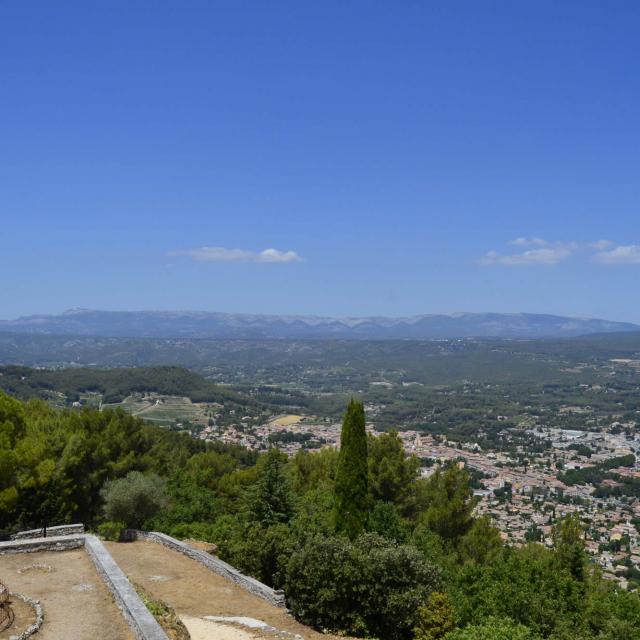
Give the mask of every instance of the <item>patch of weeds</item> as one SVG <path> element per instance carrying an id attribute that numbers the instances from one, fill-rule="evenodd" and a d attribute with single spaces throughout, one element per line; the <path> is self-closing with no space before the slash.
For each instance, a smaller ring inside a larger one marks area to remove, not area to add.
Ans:
<path id="1" fill-rule="evenodd" d="M 147 608 L 167 634 L 171 640 L 190 640 L 190 635 L 184 625 L 175 612 L 170 606 L 163 602 L 152 598 L 146 590 L 139 585 L 133 584 L 135 589 Z"/>

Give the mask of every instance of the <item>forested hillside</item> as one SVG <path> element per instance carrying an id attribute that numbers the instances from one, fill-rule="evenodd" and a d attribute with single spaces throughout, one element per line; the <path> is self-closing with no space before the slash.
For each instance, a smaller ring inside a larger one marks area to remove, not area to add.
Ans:
<path id="1" fill-rule="evenodd" d="M 619 590 L 603 578 L 585 554 L 582 523 L 574 517 L 558 522 L 552 550 L 533 542 L 521 548 L 506 548 L 488 519 L 473 517 L 474 500 L 466 471 L 455 465 L 444 467 L 425 480 L 420 477 L 418 460 L 406 456 L 395 432 L 366 437 L 362 405 L 354 402 L 346 416 L 342 450 L 303 451 L 288 459 L 275 449 L 259 456 L 237 447 L 205 443 L 149 425 L 120 411 L 58 410 L 36 399 L 25 403 L 0 393 L 0 525 L 4 530 L 80 521 L 115 539 L 123 527 L 155 528 L 180 537 L 195 537 L 217 543 L 220 556 L 267 583 L 285 590 L 288 605 L 295 616 L 312 626 L 362 637 L 401 640 L 494 640 L 632 640 L 640 637 L 640 600 L 637 594 Z"/>
<path id="2" fill-rule="evenodd" d="M 219 444 L 204 443 L 187 436 L 152 426 L 119 410 L 59 411 L 39 400 L 23 403 L 0 392 L 0 530 L 41 526 L 44 521 L 59 522 L 81 521 L 91 525 L 96 523 L 100 516 L 100 490 L 107 480 L 122 476 L 133 470 L 159 473 L 167 477 L 183 468 L 195 454 L 210 451 L 223 451 L 231 460 L 253 464 L 256 456 L 247 450 Z"/>
<path id="3" fill-rule="evenodd" d="M 134 393 L 155 393 L 187 397 L 196 402 L 229 402 L 241 405 L 254 405 L 255 401 L 208 381 L 201 376 L 182 368 L 168 366 L 160 367 L 107 369 L 109 370 L 72 368 L 56 370 L 35 369 L 18 366 L 0 367 L 0 389 L 22 399 L 28 399 L 32 397 L 51 398 L 51 392 L 62 394 L 67 404 L 78 400 L 82 392 L 96 392 L 101 394 L 103 403 L 115 403 Z"/>
<path id="4" fill-rule="evenodd" d="M 567 339 L 506 340 L 502 339 L 398 340 L 232 340 L 174 338 L 119 338 L 6 333 L 0 330 L 0 363 L 53 368 L 78 366 L 105 368 L 176 365 L 207 374 L 220 374 L 237 381 L 251 371 L 253 380 L 258 378 L 277 383 L 291 380 L 314 371 L 318 374 L 340 371 L 361 379 L 382 372 L 392 372 L 406 380 L 428 384 L 452 384 L 466 380 L 488 382 L 519 382 L 531 384 L 542 381 L 567 381 L 576 376 L 565 369 L 580 365 L 589 367 L 601 365 L 613 358 L 637 358 L 640 353 L 640 332 L 628 332 Z"/>

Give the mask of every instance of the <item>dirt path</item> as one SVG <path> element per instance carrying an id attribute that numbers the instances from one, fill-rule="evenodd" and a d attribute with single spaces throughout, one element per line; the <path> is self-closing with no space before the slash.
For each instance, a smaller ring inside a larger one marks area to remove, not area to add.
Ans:
<path id="1" fill-rule="evenodd" d="M 201 631 L 196 635 L 203 640 L 214 640 L 234 637 L 230 632 L 235 627 L 203 620 L 207 616 L 223 616 L 246 617 L 257 619 L 278 630 L 301 636 L 306 640 L 329 640 L 336 637 L 318 633 L 299 623 L 282 609 L 278 608 L 251 594 L 187 557 L 154 542 L 137 541 L 132 543 L 106 543 L 107 548 L 129 579 L 139 584 L 155 598 L 171 606 L 185 622 L 192 618 L 200 620 L 196 625 L 192 619 L 188 625 L 193 638 L 196 627 Z M 261 637 L 270 633 L 258 630 L 249 630 L 246 637 Z M 243 638 L 245 634 L 237 634 L 234 638 Z"/>
<path id="2" fill-rule="evenodd" d="M 0 577 L 10 590 L 40 600 L 44 608 L 45 622 L 35 638 L 42 640 L 133 640 L 133 636 L 107 590 L 83 549 L 62 552 L 43 552 L 0 556 Z M 19 634 L 23 629 L 11 628 L 11 634 Z"/>

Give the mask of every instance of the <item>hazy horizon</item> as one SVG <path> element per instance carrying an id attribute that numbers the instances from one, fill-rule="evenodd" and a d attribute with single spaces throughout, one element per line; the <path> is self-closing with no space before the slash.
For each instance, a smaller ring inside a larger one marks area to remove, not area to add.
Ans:
<path id="1" fill-rule="evenodd" d="M 467 310 L 445 311 L 428 311 L 421 313 L 402 315 L 386 314 L 354 315 L 338 314 L 334 315 L 307 313 L 280 313 L 243 312 L 230 310 L 195 308 L 147 308 L 117 309 L 73 307 L 57 312 L 48 312 L 23 314 L 11 317 L 0 317 L 0 321 L 9 322 L 24 318 L 37 317 L 58 317 L 67 315 L 87 313 L 111 313 L 186 314 L 212 314 L 247 316 L 315 318 L 321 319 L 350 320 L 377 318 L 395 320 L 435 316 L 451 317 L 469 315 L 537 316 L 546 316 L 562 318 L 589 320 L 600 320 L 621 323 L 635 323 L 631 320 L 619 319 L 610 317 L 602 318 L 597 318 L 586 316 L 550 313 L 541 313 L 533 311 L 510 311 L 498 312 L 490 310 L 471 311 Z"/>

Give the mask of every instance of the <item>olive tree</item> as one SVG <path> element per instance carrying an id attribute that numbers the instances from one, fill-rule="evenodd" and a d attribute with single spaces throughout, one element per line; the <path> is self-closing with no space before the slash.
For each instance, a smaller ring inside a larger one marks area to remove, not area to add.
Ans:
<path id="1" fill-rule="evenodd" d="M 100 493 L 105 503 L 103 509 L 105 518 L 110 521 L 122 522 L 129 528 L 142 528 L 143 524 L 156 515 L 162 510 L 168 507 L 168 501 L 165 483 L 160 477 L 154 474 L 146 475 L 137 471 L 131 471 L 123 478 L 107 482 Z"/>

